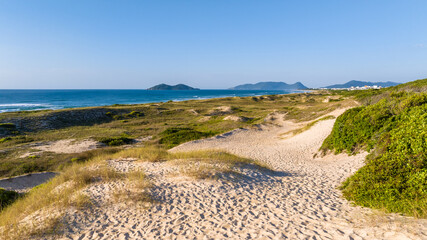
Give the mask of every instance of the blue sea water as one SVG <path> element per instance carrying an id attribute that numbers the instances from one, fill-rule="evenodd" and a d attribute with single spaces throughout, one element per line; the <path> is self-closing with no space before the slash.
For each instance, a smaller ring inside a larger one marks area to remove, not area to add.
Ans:
<path id="1" fill-rule="evenodd" d="M 0 112 L 24 111 L 33 110 L 58 109 L 95 106 L 103 106 L 117 104 L 130 104 L 147 103 L 162 102 L 171 100 L 175 101 L 179 101 L 195 99 L 204 99 L 237 96 L 254 96 L 276 94 L 285 94 L 291 92 L 268 90 L 200 90 L 178 91 L 160 91 L 138 90 L 0 90 Z"/>

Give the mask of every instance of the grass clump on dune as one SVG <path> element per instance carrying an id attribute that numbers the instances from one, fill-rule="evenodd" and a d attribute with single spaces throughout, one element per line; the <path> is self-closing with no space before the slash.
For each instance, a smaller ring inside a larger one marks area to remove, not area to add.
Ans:
<path id="1" fill-rule="evenodd" d="M 330 136 L 324 142 L 322 148 L 323 152 L 329 149 L 337 153 L 345 151 L 351 154 L 363 149 L 370 150 L 374 149 L 368 156 L 365 165 L 343 183 L 341 188 L 345 197 L 362 206 L 385 209 L 392 212 L 398 212 L 420 217 L 427 217 L 427 93 L 393 92 L 388 95 L 387 99 L 383 99 L 374 104 L 351 109 L 346 112 L 338 118 Z"/>
<path id="2" fill-rule="evenodd" d="M 240 165 L 253 165 L 261 168 L 270 169 L 267 165 L 254 160 L 234 155 L 226 152 L 213 150 L 194 151 L 186 152 L 171 152 L 164 148 L 157 146 L 147 146 L 140 148 L 130 148 L 109 156 L 110 159 L 131 158 L 143 161 L 154 162 L 173 162 L 179 165 L 191 164 L 197 162 L 213 166 L 214 165 L 220 165 L 227 166 L 226 169 L 231 169 Z"/>
<path id="3" fill-rule="evenodd" d="M 75 164 L 48 182 L 33 189 L 23 197 L 17 200 L 11 205 L 3 210 L 0 214 L 0 239 L 10 239 L 27 238 L 30 236 L 40 236 L 49 233 L 53 233 L 59 230 L 60 226 L 61 218 L 66 208 L 71 207 L 81 208 L 91 204 L 91 199 L 85 194 L 80 191 L 91 184 L 101 181 L 109 181 L 123 177 L 123 175 L 113 170 L 104 164 L 99 164 L 99 161 L 88 163 L 83 163 Z M 31 216 L 43 216 L 40 218 L 34 218 Z"/>
<path id="4" fill-rule="evenodd" d="M 218 179 L 230 174 L 239 175 L 239 172 L 235 169 L 247 165 L 251 165 L 261 169 L 271 169 L 266 165 L 254 160 L 237 156 L 229 153 L 219 151 L 209 150 L 207 151 L 199 151 L 185 152 L 171 153 L 169 157 L 171 164 L 176 165 L 180 167 L 180 174 L 181 174 L 198 179 Z"/>
<path id="5" fill-rule="evenodd" d="M 184 152 L 170 152 L 163 148 L 156 146 L 149 146 L 141 148 L 133 148 L 124 150 L 110 156 L 111 159 L 126 158 L 133 158 L 141 161 L 158 162 L 166 162 L 170 164 L 180 166 L 180 172 L 175 173 L 179 175 L 185 175 L 193 177 L 197 179 L 218 179 L 222 175 L 226 173 L 236 173 L 235 168 L 246 165 L 251 165 L 261 169 L 271 169 L 267 165 L 254 160 L 237 156 L 226 152 L 211 150 Z"/>

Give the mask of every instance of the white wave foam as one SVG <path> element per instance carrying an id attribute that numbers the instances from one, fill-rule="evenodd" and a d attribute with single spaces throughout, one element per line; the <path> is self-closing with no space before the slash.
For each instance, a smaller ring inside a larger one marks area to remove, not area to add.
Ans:
<path id="1" fill-rule="evenodd" d="M 48 107 L 51 105 L 45 104 L 38 104 L 22 103 L 15 103 L 11 104 L 0 104 L 0 107 Z"/>

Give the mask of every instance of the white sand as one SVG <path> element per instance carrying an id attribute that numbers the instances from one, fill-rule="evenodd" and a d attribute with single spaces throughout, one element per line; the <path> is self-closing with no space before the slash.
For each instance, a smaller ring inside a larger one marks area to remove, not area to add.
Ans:
<path id="1" fill-rule="evenodd" d="M 35 147 L 34 148 L 41 151 L 45 151 L 57 153 L 79 153 L 91 150 L 96 149 L 103 146 L 103 144 L 93 140 L 88 139 L 80 141 L 77 141 L 73 139 L 69 139 L 65 140 L 61 140 L 53 142 L 51 142 L 47 144 Z"/>
<path id="2" fill-rule="evenodd" d="M 280 134 L 300 126 L 289 122 L 282 122 L 282 126 L 263 126 L 258 129 L 241 129 L 208 139 L 195 141 L 176 147 L 171 151 L 182 151 L 206 149 L 220 149 L 268 163 L 276 172 L 243 169 L 244 178 L 238 181 L 198 181 L 183 177 L 170 177 L 170 174 L 177 171 L 176 166 L 167 163 L 140 163 L 129 160 L 109 162 L 118 170 L 127 171 L 137 168 L 143 168 L 154 183 L 152 194 L 157 202 L 147 209 L 131 204 L 100 204 L 84 212 L 70 211 L 65 218 L 67 228 L 63 235 L 63 239 L 427 239 L 427 221 L 402 217 L 395 214 L 381 214 L 365 208 L 353 207 L 344 199 L 336 188 L 342 181 L 362 166 L 366 152 L 356 156 L 332 155 L 317 159 L 312 158 L 325 138 L 330 132 L 335 120 L 326 120 L 318 123 L 309 130 L 288 139 L 280 139 Z M 91 196 L 96 196 L 97 203 L 103 203 L 110 190 L 121 186 L 118 182 L 110 184 L 100 184 L 90 187 Z M 334 115 L 339 115 L 343 111 L 336 111 Z"/>

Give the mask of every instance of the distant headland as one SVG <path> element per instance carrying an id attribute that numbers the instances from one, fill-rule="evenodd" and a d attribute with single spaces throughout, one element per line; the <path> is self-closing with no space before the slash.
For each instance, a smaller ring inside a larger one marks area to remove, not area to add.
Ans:
<path id="1" fill-rule="evenodd" d="M 158 85 L 157 85 L 147 89 L 148 90 L 199 90 L 201 89 L 191 87 L 187 85 L 183 84 L 171 85 L 164 84 L 160 84 Z"/>
<path id="2" fill-rule="evenodd" d="M 325 88 L 331 89 L 332 88 L 345 88 L 358 87 L 371 86 L 388 87 L 395 86 L 401 83 L 392 82 L 388 81 L 389 82 L 372 82 L 362 81 L 352 80 L 348 82 L 343 84 L 337 84 L 324 87 Z"/>
<path id="3" fill-rule="evenodd" d="M 300 82 L 299 82 L 292 84 L 288 84 L 284 82 L 259 82 L 255 84 L 245 84 L 237 86 L 229 89 L 234 90 L 302 90 L 309 89 L 305 86 Z"/>

